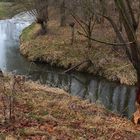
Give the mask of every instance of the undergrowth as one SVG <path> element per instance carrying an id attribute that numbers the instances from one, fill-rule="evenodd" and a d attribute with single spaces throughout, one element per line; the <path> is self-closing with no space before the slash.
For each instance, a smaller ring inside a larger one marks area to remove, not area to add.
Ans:
<path id="1" fill-rule="evenodd" d="M 140 131 L 139 125 L 135 126 L 132 122 L 126 119 L 116 115 L 106 110 L 100 105 L 91 104 L 87 101 L 83 101 L 83 100 L 77 97 L 72 97 L 67 93 L 60 89 L 54 88 L 50 88 L 31 81 L 27 81 L 22 83 L 22 89 L 18 84 L 14 90 L 16 92 L 14 108 L 14 113 L 9 121 L 3 121 L 3 115 L 2 111 L 3 109 L 0 101 L 0 108 L 2 109 L 0 112 L 0 139 L 11 139 L 16 140 L 18 139 L 23 140 L 27 139 L 36 140 L 44 139 L 45 140 L 54 139 L 60 140 L 58 139 L 68 140 L 66 139 L 73 140 L 81 140 L 79 139 L 86 140 L 88 139 L 93 140 L 102 140 L 100 139 L 108 140 L 108 139 L 112 140 L 125 139 L 129 140 L 136 139 L 140 139 L 139 129 Z M 5 78 L 8 80 L 3 84 L 7 85 L 4 90 L 8 91 L 12 88 L 5 83 L 13 83 L 13 78 Z M 4 94 L 1 90 L 1 97 Z M 22 79 L 22 76 L 19 77 Z"/>

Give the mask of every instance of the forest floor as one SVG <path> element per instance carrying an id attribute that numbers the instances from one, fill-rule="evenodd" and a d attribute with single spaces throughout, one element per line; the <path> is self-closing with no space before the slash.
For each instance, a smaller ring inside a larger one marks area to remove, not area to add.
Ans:
<path id="1" fill-rule="evenodd" d="M 3 97 L 10 97 L 7 95 L 11 95 L 12 90 L 10 84 L 12 85 L 12 76 L 5 76 L 3 80 L 0 85 L 1 86 L 0 103 L 0 140 L 35 140 L 126 140 L 140 140 L 140 125 L 135 125 L 130 121 L 117 115 L 110 112 L 99 105 L 92 104 L 85 100 L 84 101 L 78 97 L 74 97 L 62 90 L 57 88 L 51 88 L 47 86 L 40 85 L 39 83 L 35 83 L 31 81 L 26 81 L 22 86 L 22 91 L 19 85 L 16 85 L 14 89 L 14 108 L 13 106 L 14 112 L 11 121 L 4 121 L 4 117 L 3 112 L 9 104 L 8 102 L 8 98 L 2 98 Z M 3 107 L 3 100 L 1 99 L 5 99 L 5 105 Z M 4 90 L 2 93 L 2 89 Z M 7 112 L 8 115 L 8 109 Z"/>
<path id="2" fill-rule="evenodd" d="M 76 29 L 75 34 L 75 40 L 73 45 L 71 45 L 71 30 L 69 26 L 64 27 L 60 27 L 58 21 L 56 20 L 50 19 L 48 25 L 48 33 L 45 35 L 37 35 L 40 29 L 39 25 L 34 23 L 30 26 L 24 30 L 21 36 L 21 41 L 20 50 L 22 54 L 32 61 L 46 62 L 56 66 L 65 68 L 66 69 L 77 65 L 81 62 L 87 59 L 87 58 L 91 60 L 92 63 L 85 63 L 76 69 L 78 71 L 87 72 L 92 74 L 101 76 L 109 80 L 114 81 L 118 81 L 123 84 L 133 85 L 137 82 L 136 73 L 133 67 L 130 63 L 125 55 L 121 49 L 120 51 L 119 46 L 118 46 L 117 50 L 111 46 L 106 45 L 93 42 L 92 47 L 90 51 L 87 50 L 86 45 L 87 47 L 86 39 L 78 34 Z M 109 25 L 104 25 L 104 27 L 100 27 L 100 25 L 97 25 L 94 30 L 95 32 L 93 36 L 102 40 L 110 42 L 112 41 L 115 35 L 114 35 L 111 30 Z M 104 36 L 101 36 L 101 31 Z"/>

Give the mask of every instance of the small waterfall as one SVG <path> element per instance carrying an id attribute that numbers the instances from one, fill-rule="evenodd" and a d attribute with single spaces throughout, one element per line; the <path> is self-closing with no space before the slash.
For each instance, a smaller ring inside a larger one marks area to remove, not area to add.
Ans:
<path id="1" fill-rule="evenodd" d="M 28 26 L 34 21 L 34 17 L 33 17 L 27 13 L 23 13 L 25 12 L 21 13 L 15 16 L 11 19 L 3 20 L 0 21 L 0 32 L 1 34 L 6 36 L 6 39 L 17 40 L 19 40 L 19 36 L 24 28 Z"/>
<path id="2" fill-rule="evenodd" d="M 19 37 L 23 29 L 28 26 L 34 21 L 34 17 L 33 17 L 27 13 L 23 12 L 24 13 L 21 13 L 12 18 L 13 19 L 0 20 L 0 35 L 1 33 L 0 42 L 0 68 L 4 71 L 18 71 L 18 73 L 21 73 L 26 74 L 22 71 L 27 71 L 28 65 L 30 65 L 20 54 L 18 49 Z M 27 69 L 26 67 L 27 65 Z"/>

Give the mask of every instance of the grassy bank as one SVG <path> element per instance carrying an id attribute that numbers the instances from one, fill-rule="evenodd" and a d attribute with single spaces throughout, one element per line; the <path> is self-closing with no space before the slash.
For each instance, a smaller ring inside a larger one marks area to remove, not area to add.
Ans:
<path id="1" fill-rule="evenodd" d="M 47 140 L 51 139 L 64 140 L 93 140 L 91 139 L 98 140 L 112 140 L 125 139 L 129 140 L 136 139 L 140 139 L 140 135 L 139 130 L 140 130 L 140 126 L 135 126 L 133 123 L 126 119 L 116 115 L 106 110 L 102 107 L 98 105 L 88 103 L 88 101 L 84 101 L 77 97 L 73 97 L 68 94 L 62 90 L 54 88 L 50 88 L 30 81 L 26 81 L 22 87 L 22 91 L 17 85 L 15 89 L 16 94 L 15 99 L 14 112 L 14 116 L 11 122 L 4 122 L 3 117 L 3 109 L 2 100 L 0 103 L 0 109 L 1 107 L 0 114 L 0 139 L 4 140 L 8 140 L 8 138 L 14 140 L 20 139 L 21 140 L 29 139 L 34 140 L 42 139 Z M 1 82 L 0 86 L 5 85 L 5 90 L 8 95 L 11 91 L 8 82 L 10 81 L 11 85 L 13 80 L 12 78 L 6 78 L 5 83 Z M 0 97 L 4 96 L 1 92 Z"/>
<path id="2" fill-rule="evenodd" d="M 11 14 L 10 9 L 10 8 L 12 5 L 12 3 L 6 2 L 0 2 L 0 19 L 4 19 L 9 18 Z"/>
<path id="3" fill-rule="evenodd" d="M 20 12 L 21 12 L 22 8 L 21 9 L 22 6 L 21 5 L 10 2 L 0 2 L 0 20 L 1 20 L 13 17 L 14 15 Z"/>
<path id="4" fill-rule="evenodd" d="M 125 56 L 124 57 L 120 57 L 119 51 L 114 51 L 111 47 L 93 42 L 93 44 L 92 48 L 89 53 L 86 48 L 86 42 L 85 38 L 82 37 L 75 33 L 76 38 L 74 44 L 72 45 L 70 44 L 71 36 L 71 32 L 70 27 L 61 27 L 61 28 L 57 25 L 59 25 L 56 20 L 50 20 L 49 22 L 48 29 L 49 29 L 47 34 L 43 36 L 38 36 L 37 34 L 39 30 L 39 25 L 35 24 L 33 24 L 24 30 L 21 36 L 21 43 L 20 50 L 22 54 L 32 61 L 36 61 L 45 62 L 62 67 L 66 69 L 70 67 L 74 66 L 85 60 L 88 57 L 92 62 L 92 64 L 88 64 L 86 63 L 77 68 L 78 71 L 82 71 L 90 73 L 101 76 L 109 80 L 114 81 L 118 81 L 122 83 L 130 85 L 134 85 L 136 82 L 136 74 L 134 70 L 134 69 Z M 96 30 L 95 30 L 97 38 L 99 38 L 102 40 L 111 40 L 112 36 L 113 36 L 112 33 L 108 33 L 107 30 L 110 30 L 110 27 L 105 27 L 104 32 L 106 32 L 106 38 L 100 38 L 102 37 L 97 34 L 101 31 L 98 26 Z M 102 31 L 103 33 L 103 28 Z"/>

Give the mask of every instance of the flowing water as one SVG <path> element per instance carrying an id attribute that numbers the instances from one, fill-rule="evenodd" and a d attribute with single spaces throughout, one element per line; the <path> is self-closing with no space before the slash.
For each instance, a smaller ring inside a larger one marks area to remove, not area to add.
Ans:
<path id="1" fill-rule="evenodd" d="M 125 85 L 121 85 L 117 83 L 110 82 L 100 78 L 95 77 L 91 75 L 79 73 L 75 72 L 75 73 L 69 75 L 67 74 L 62 74 L 64 70 L 63 69 L 59 69 L 46 64 L 37 64 L 29 62 L 22 56 L 20 55 L 19 48 L 19 37 L 23 29 L 31 24 L 34 20 L 35 19 L 26 13 L 22 13 L 10 19 L 0 21 L 0 68 L 4 71 L 12 72 L 17 74 L 21 74 L 28 75 L 31 79 L 35 80 L 39 80 L 43 84 L 47 84 L 54 87 L 57 87 L 65 89 L 73 95 L 77 95 L 85 99 L 87 99 L 91 102 L 99 102 L 109 109 L 124 116 L 126 116 L 130 118 L 135 110 L 134 101 L 135 103 L 135 87 L 130 87 Z"/>

